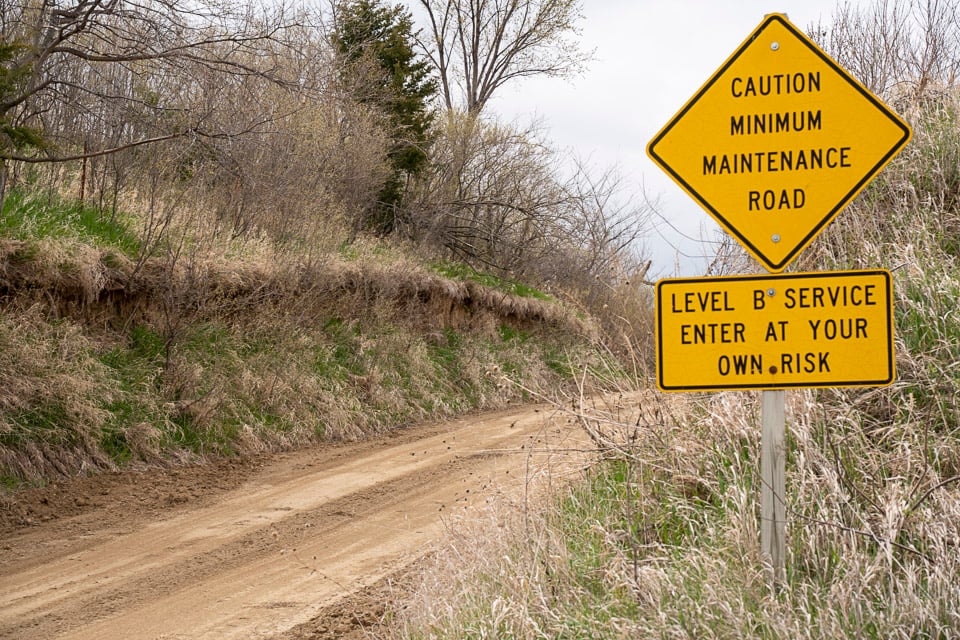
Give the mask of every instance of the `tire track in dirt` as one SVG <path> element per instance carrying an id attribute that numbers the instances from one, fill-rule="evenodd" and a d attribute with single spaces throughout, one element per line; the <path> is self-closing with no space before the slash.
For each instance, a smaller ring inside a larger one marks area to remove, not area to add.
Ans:
<path id="1" fill-rule="evenodd" d="M 286 456 L 256 472 L 238 488 L 182 508 L 131 513 L 129 518 L 105 518 L 102 528 L 86 513 L 81 531 L 71 530 L 69 520 L 16 532 L 3 542 L 7 561 L 0 563 L 0 638 L 165 638 L 269 638 L 310 621 L 315 615 L 419 559 L 443 532 L 448 515 L 504 493 L 516 495 L 527 475 L 564 464 L 584 465 L 585 436 L 577 429 L 547 415 L 544 407 L 507 411 L 414 430 L 402 437 L 341 447 L 333 453 L 316 450 Z"/>

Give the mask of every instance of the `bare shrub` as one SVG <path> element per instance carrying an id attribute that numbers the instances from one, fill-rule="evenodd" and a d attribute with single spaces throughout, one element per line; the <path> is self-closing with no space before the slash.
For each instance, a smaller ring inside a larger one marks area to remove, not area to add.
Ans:
<path id="1" fill-rule="evenodd" d="M 269 103 L 280 113 L 270 122 L 259 126 L 255 135 L 213 141 L 205 146 L 204 159 L 197 169 L 199 181 L 206 187 L 206 201 L 234 237 L 248 237 L 264 231 L 281 244 L 288 244 L 318 256 L 332 251 L 347 238 L 353 220 L 376 202 L 376 194 L 389 172 L 385 162 L 387 141 L 374 116 L 364 106 L 336 102 L 334 97 L 304 103 L 295 96 L 279 90 L 271 90 L 260 104 Z M 232 115 L 233 119 L 262 117 L 257 109 L 248 113 Z"/>
<path id="2" fill-rule="evenodd" d="M 632 206 L 621 177 L 613 169 L 598 174 L 584 163 L 576 163 L 569 178 L 563 176 L 559 155 L 545 141 L 536 125 L 520 129 L 450 112 L 434 145 L 434 169 L 416 184 L 409 217 L 413 226 L 407 233 L 427 245 L 442 248 L 446 256 L 502 277 L 520 279 L 563 297 L 603 319 L 617 340 L 626 327 L 612 314 L 617 313 L 643 333 L 649 312 L 640 310 L 646 305 L 645 294 L 638 291 L 649 267 L 641 258 L 639 242 L 646 229 L 647 210 Z"/>
<path id="3" fill-rule="evenodd" d="M 558 210 L 567 196 L 554 178 L 549 162 L 551 153 L 536 129 L 517 131 L 505 126 L 487 123 L 476 118 L 451 112 L 442 124 L 442 131 L 434 145 L 434 169 L 417 187 L 416 195 L 410 205 L 414 227 L 412 235 L 444 247 L 456 258 L 473 265 L 503 274 L 516 272 L 528 261 L 544 256 L 557 239 L 559 216 Z"/>
<path id="4" fill-rule="evenodd" d="M 811 26 L 812 35 L 826 51 L 870 90 L 888 99 L 903 95 L 922 96 L 954 85 L 960 70 L 960 60 L 956 54 L 960 32 L 957 3 L 953 0 L 924 0 L 919 2 L 891 1 L 860 6 L 847 3 L 839 6 L 830 23 Z"/>

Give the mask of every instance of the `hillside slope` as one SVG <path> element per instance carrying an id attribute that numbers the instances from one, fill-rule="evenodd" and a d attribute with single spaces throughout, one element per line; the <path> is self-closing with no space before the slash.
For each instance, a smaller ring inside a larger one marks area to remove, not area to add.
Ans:
<path id="1" fill-rule="evenodd" d="M 565 383 L 581 364 L 600 362 L 590 324 L 549 297 L 498 280 L 499 289 L 467 278 L 453 279 L 378 248 L 366 255 L 330 256 L 321 261 L 215 255 L 133 260 L 120 251 L 73 239 L 0 240 L 0 477 L 9 487 L 99 469 L 194 460 L 300 446 L 313 442 L 357 439 L 421 421 L 503 406 Z"/>

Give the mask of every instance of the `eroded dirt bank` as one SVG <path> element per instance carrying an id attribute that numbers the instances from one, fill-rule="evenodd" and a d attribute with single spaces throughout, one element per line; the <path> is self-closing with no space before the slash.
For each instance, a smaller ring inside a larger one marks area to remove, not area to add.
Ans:
<path id="1" fill-rule="evenodd" d="M 575 425 L 540 405 L 405 430 L 377 441 L 324 447 L 254 460 L 225 462 L 207 467 L 105 475 L 24 492 L 0 506 L 0 638 L 128 639 L 335 638 L 377 621 L 384 605 L 378 590 L 422 557 L 445 530 L 489 500 L 521 498 L 531 477 L 549 475 L 561 477 L 589 461 L 587 438 Z"/>

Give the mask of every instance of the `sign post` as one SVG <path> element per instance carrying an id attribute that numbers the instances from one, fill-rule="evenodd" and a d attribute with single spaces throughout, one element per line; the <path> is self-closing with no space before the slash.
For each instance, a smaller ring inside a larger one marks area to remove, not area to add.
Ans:
<path id="1" fill-rule="evenodd" d="M 772 274 L 780 274 L 911 139 L 910 127 L 835 62 L 781 14 L 770 14 L 648 144 L 646 153 Z M 889 271 L 754 276 L 660 281 L 657 286 L 657 385 L 663 391 L 762 389 L 761 494 L 761 550 L 773 588 L 785 578 L 785 387 L 883 386 L 894 380 L 892 290 Z"/>
<path id="2" fill-rule="evenodd" d="M 767 565 L 768 581 L 771 585 L 782 584 L 785 573 L 785 533 L 786 515 L 785 492 L 785 390 L 764 390 L 762 394 L 761 481 L 761 555 Z"/>
<path id="3" fill-rule="evenodd" d="M 892 383 L 895 375 L 892 276 L 887 270 L 660 280 L 656 289 L 657 387 L 665 391 L 708 391 L 762 389 L 761 488 L 761 550 L 772 584 L 782 583 L 785 571 L 785 388 L 879 386 Z"/>

